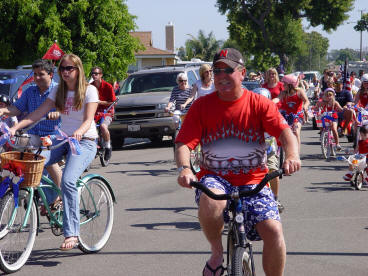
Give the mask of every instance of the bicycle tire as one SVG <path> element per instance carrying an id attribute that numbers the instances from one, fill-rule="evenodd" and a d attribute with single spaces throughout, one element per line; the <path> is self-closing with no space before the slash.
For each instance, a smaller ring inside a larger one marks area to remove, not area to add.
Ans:
<path id="1" fill-rule="evenodd" d="M 357 190 L 361 190 L 362 188 L 363 183 L 364 179 L 363 173 L 360 171 L 356 171 L 354 174 L 353 178 L 354 180 L 354 188 Z"/>
<path id="2" fill-rule="evenodd" d="M 235 250 L 235 244 L 237 244 L 236 238 L 234 235 L 234 231 L 232 228 L 231 224 L 229 224 L 229 228 L 227 238 L 227 271 L 228 275 L 232 275 L 232 269 L 231 271 L 232 266 L 232 262 Z"/>
<path id="3" fill-rule="evenodd" d="M 99 156 L 100 162 L 102 166 L 103 167 L 107 167 L 109 163 L 109 160 L 106 160 L 105 157 L 105 149 L 101 149 L 103 150 L 100 150 Z"/>
<path id="4" fill-rule="evenodd" d="M 254 276 L 255 274 L 253 270 L 252 271 L 253 264 L 252 266 L 253 261 L 253 257 L 248 248 L 245 248 L 239 246 L 235 248 L 235 252 L 232 259 L 232 266 L 231 271 L 232 271 L 231 275 L 234 276 Z"/>
<path id="5" fill-rule="evenodd" d="M 14 197 L 13 192 L 8 192 L 1 201 L 0 210 L 1 224 L 6 223 L 6 229 L 2 238 L 1 237 L 0 258 L 0 269 L 6 273 L 12 273 L 18 271 L 27 261 L 32 251 L 34 244 L 37 232 L 38 218 L 36 205 L 35 201 L 27 196 L 19 196 L 18 205 L 13 223 L 9 226 L 10 219 L 14 211 Z M 29 216 L 25 227 L 21 227 L 23 223 L 28 206 L 28 202 L 31 202 Z"/>
<path id="6" fill-rule="evenodd" d="M 82 251 L 86 253 L 94 253 L 99 251 L 104 247 L 108 240 L 112 231 L 114 214 L 113 203 L 112 197 L 108 188 L 103 181 L 95 178 L 92 178 L 80 188 L 80 225 L 79 248 Z"/>
<path id="7" fill-rule="evenodd" d="M 328 135 L 327 131 L 322 130 L 320 139 L 321 145 L 322 154 L 325 159 L 327 159 L 329 156 L 329 152 L 330 150 L 328 146 Z"/>

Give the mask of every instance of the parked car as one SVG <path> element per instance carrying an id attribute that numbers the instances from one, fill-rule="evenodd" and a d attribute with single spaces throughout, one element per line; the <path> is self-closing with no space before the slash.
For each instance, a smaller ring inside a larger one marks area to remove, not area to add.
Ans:
<path id="1" fill-rule="evenodd" d="M 176 80 L 177 75 L 182 72 L 186 72 L 188 77 L 188 83 L 191 87 L 199 78 L 199 68 L 201 64 L 195 63 L 190 64 L 182 64 L 171 66 L 160 67 L 142 70 L 131 74 L 124 82 L 119 94 L 119 100 L 115 108 L 115 112 L 114 119 L 109 128 L 113 147 L 118 148 L 122 147 L 125 138 L 129 137 L 134 138 L 148 138 L 154 142 L 162 141 L 163 136 L 169 136 L 173 137 L 175 134 L 175 127 L 171 115 L 164 110 L 168 103 L 173 87 L 177 85 Z"/>
<path id="2" fill-rule="evenodd" d="M 0 69 L 0 94 L 6 95 L 13 99 L 17 99 L 17 92 L 21 85 L 27 77 L 29 77 L 32 72 L 32 67 L 33 66 L 29 65 L 16 66 L 18 67 L 15 69 Z M 54 71 L 54 80 L 59 83 L 59 77 L 57 73 L 57 69 L 55 66 Z M 35 85 L 33 81 L 27 84 L 22 87 L 22 91 L 25 91 L 30 85 Z"/>

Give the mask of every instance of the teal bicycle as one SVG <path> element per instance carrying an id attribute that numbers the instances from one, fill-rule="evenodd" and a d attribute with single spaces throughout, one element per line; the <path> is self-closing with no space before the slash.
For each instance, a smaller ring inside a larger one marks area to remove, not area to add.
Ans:
<path id="1" fill-rule="evenodd" d="M 22 185 L 21 177 L 17 176 L 13 173 L 3 173 L 8 171 L 4 170 L 4 156 L 12 153 L 16 154 L 16 157 L 12 156 L 10 163 L 20 161 L 31 161 L 40 156 L 36 154 L 23 152 L 8 152 L 1 155 L 3 170 L 2 176 L 3 180 L 7 178 L 10 184 L 0 201 L 0 269 L 6 273 L 12 273 L 18 271 L 27 261 L 31 254 L 39 228 L 39 215 L 38 210 L 39 200 L 43 203 L 46 209 L 49 222 L 53 234 L 57 236 L 62 234 L 63 224 L 62 226 L 63 209 L 62 204 L 55 209 L 51 209 L 46 198 L 45 191 L 48 189 L 52 190 L 61 196 L 61 190 L 46 176 L 42 175 L 39 185 L 33 186 Z M 101 250 L 106 244 L 110 236 L 113 226 L 115 197 L 110 184 L 103 176 L 96 174 L 89 174 L 77 180 L 76 184 L 78 189 L 80 210 L 80 234 L 78 244 L 79 249 L 86 253 L 95 253 Z M 56 146 L 47 147 L 48 150 L 55 149 L 69 140 L 65 140 Z M 15 186 L 20 183 L 19 190 Z"/>

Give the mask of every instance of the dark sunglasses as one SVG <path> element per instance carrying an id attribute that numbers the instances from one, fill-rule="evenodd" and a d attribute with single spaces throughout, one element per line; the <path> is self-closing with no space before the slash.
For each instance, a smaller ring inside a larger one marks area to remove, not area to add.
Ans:
<path id="1" fill-rule="evenodd" d="M 92 72 L 91 75 L 99 75 L 101 73 L 97 72 Z"/>
<path id="2" fill-rule="evenodd" d="M 180 79 L 179 82 L 187 82 L 187 80 Z"/>
<path id="3" fill-rule="evenodd" d="M 63 67 L 65 66 L 60 66 L 59 68 L 61 72 L 67 71 L 68 72 L 74 71 L 74 70 L 78 68 L 74 66 L 67 66 Z"/>
<path id="4" fill-rule="evenodd" d="M 213 72 L 216 76 L 216 74 L 221 74 L 219 73 L 223 72 L 227 74 L 232 74 L 234 71 L 234 69 L 229 67 L 227 68 L 222 69 L 218 68 L 215 68 L 214 67 Z"/>

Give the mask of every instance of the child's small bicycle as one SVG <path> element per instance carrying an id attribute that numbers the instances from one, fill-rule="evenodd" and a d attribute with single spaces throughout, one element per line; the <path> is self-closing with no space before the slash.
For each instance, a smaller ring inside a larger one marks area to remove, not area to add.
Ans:
<path id="1" fill-rule="evenodd" d="M 344 157 L 345 156 L 340 156 L 336 159 L 340 160 L 347 161 L 352 169 L 353 169 L 353 175 L 350 181 L 351 185 L 357 190 L 361 190 L 363 184 L 365 180 L 365 174 L 366 176 L 365 170 L 367 166 L 366 161 L 366 155 L 360 154 L 356 153 L 358 154 L 349 155 L 348 158 Z"/>
<path id="2" fill-rule="evenodd" d="M 331 127 L 333 122 L 337 121 L 337 113 L 333 111 L 329 111 L 331 112 L 325 112 L 321 114 L 321 115 L 317 117 L 317 126 L 322 128 L 320 136 L 320 139 L 322 154 L 325 159 L 329 159 L 331 156 L 335 156 L 336 154 L 336 142 L 333 135 Z"/>

